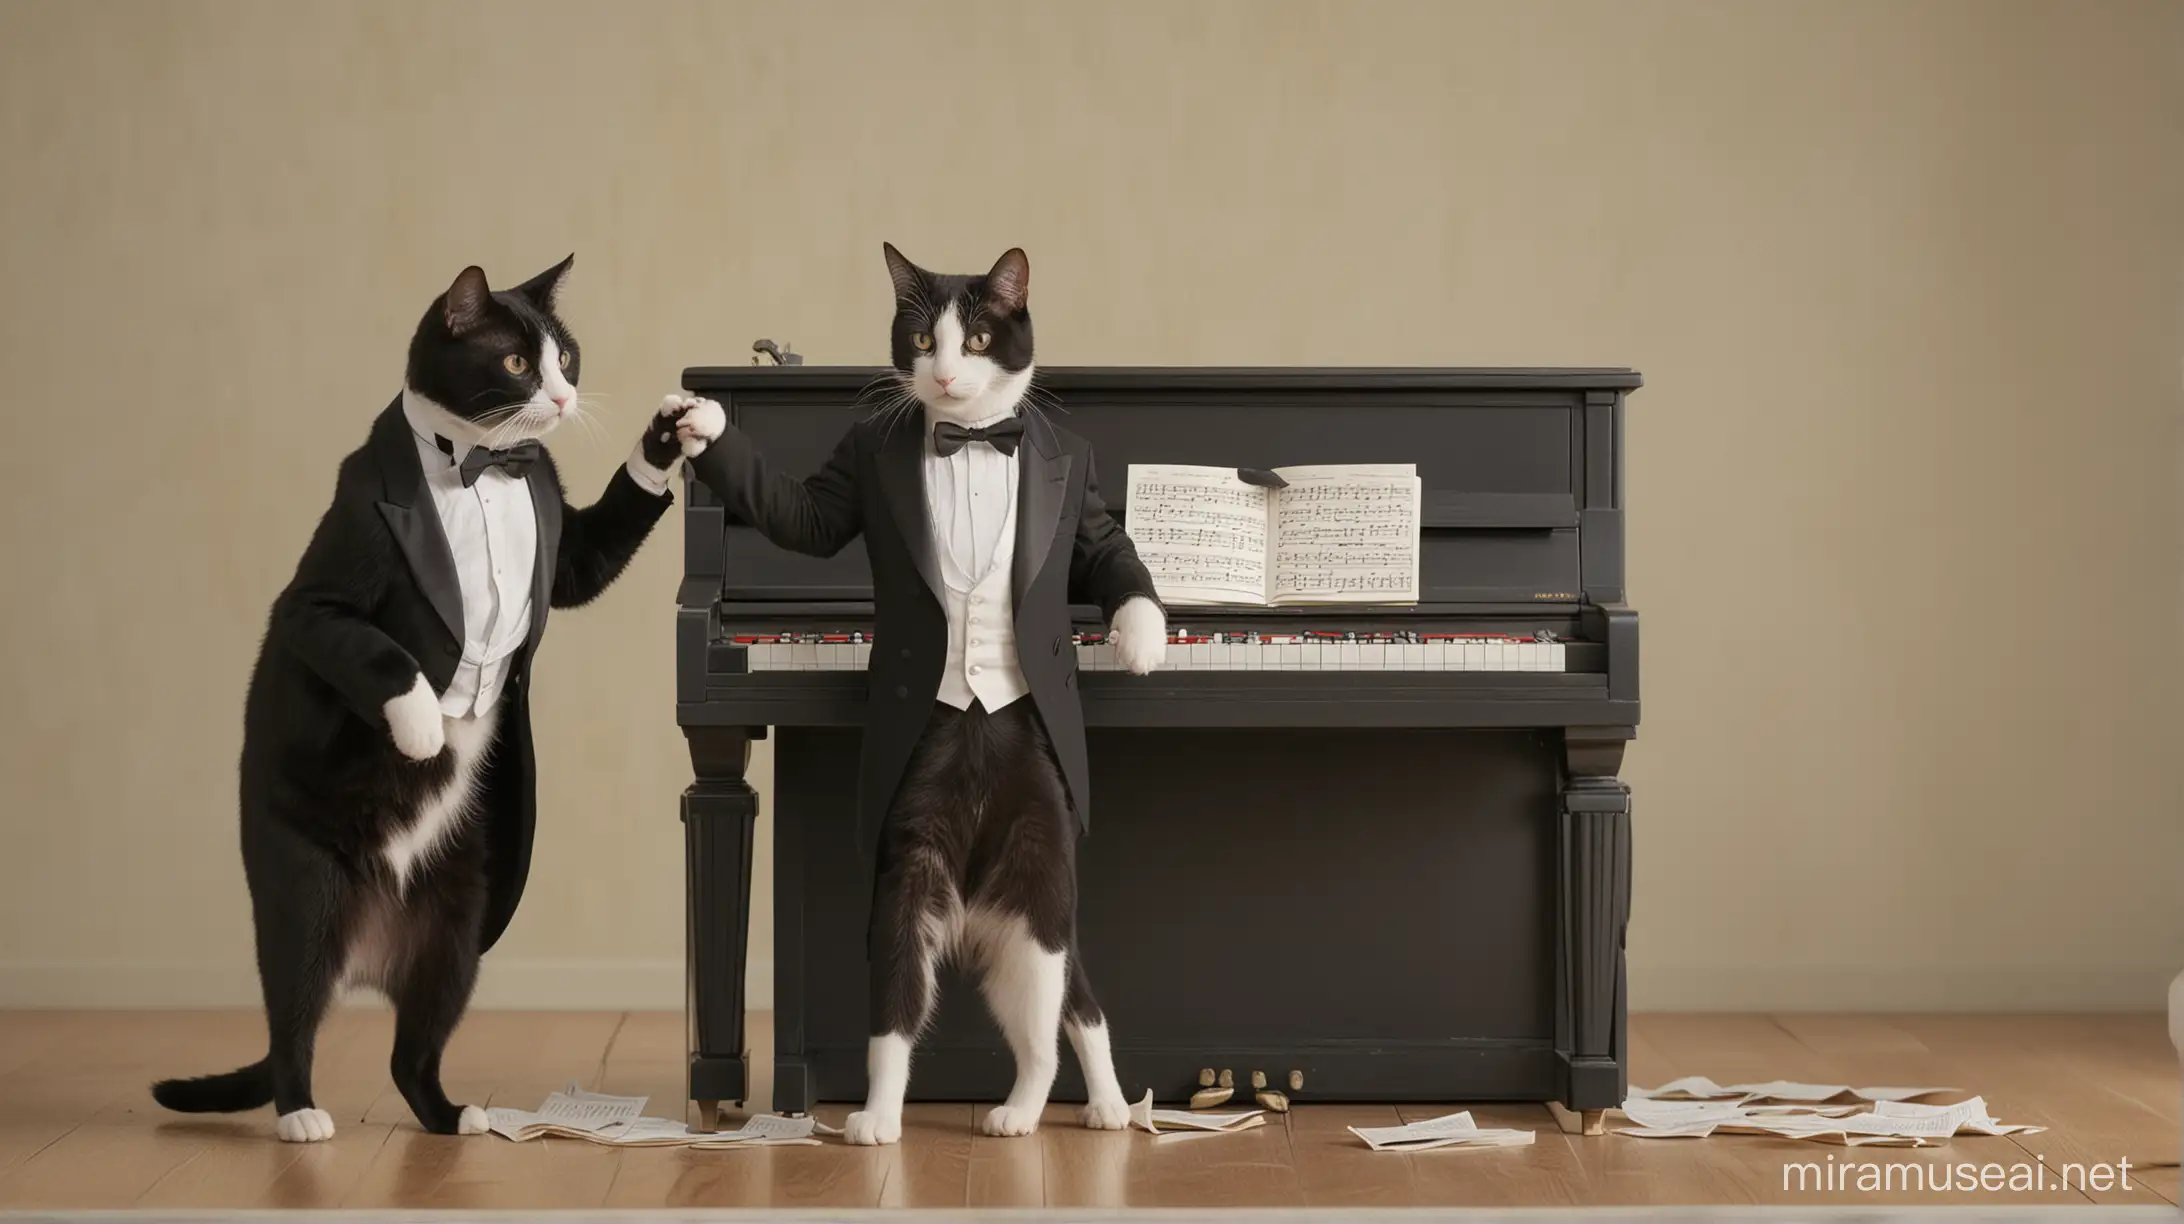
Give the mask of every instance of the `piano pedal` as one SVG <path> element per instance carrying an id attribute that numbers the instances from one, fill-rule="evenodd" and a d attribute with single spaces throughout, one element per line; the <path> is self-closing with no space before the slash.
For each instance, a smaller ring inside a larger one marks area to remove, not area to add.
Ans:
<path id="1" fill-rule="evenodd" d="M 1210 1108 L 1227 1102 L 1233 1096 L 1233 1086 L 1228 1071 L 1221 1072 L 1218 1078 L 1213 1068 L 1204 1068 L 1199 1075 L 1200 1089 L 1193 1093 L 1190 1099 L 1190 1108 L 1195 1110 Z"/>
<path id="2" fill-rule="evenodd" d="M 1289 1107 L 1288 1097 L 1280 1091 L 1268 1088 L 1268 1081 L 1264 1071 L 1254 1070 L 1251 1077 L 1252 1085 L 1255 1090 L 1255 1098 L 1262 1107 L 1273 1112 L 1287 1112 Z"/>

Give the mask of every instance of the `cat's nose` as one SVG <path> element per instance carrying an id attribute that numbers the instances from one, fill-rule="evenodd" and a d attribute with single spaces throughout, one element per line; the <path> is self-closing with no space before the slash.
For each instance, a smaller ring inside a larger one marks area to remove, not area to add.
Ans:
<path id="1" fill-rule="evenodd" d="M 571 397 L 570 395 L 557 393 L 550 396 L 557 408 L 562 409 L 566 408 Z"/>
<path id="2" fill-rule="evenodd" d="M 955 379 L 953 376 L 947 377 L 942 377 L 936 376 L 935 381 L 942 390 L 947 390 Z"/>

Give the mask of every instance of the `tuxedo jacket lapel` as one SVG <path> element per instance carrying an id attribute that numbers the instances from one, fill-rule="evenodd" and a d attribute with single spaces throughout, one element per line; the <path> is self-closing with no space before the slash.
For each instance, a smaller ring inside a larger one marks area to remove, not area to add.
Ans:
<path id="1" fill-rule="evenodd" d="M 1027 590 L 1038 577 L 1055 544 L 1072 461 L 1043 419 L 1035 415 L 1026 418 L 1023 444 L 1018 447 L 1019 496 L 1012 575 L 1012 596 L 1020 610 Z"/>
<path id="2" fill-rule="evenodd" d="M 563 505 L 560 489 L 550 464 L 542 461 L 531 468 L 525 482 L 533 506 L 537 530 L 532 592 L 531 616 L 526 645 L 526 655 L 535 651 L 541 639 L 550 607 L 557 564 Z"/>
<path id="3" fill-rule="evenodd" d="M 912 556 L 917 569 L 936 600 L 945 606 L 946 602 L 934 549 L 924 484 L 923 416 L 913 415 L 907 419 L 891 422 L 882 440 L 877 466 L 880 483 L 894 522 Z"/>
<path id="4" fill-rule="evenodd" d="M 425 484 L 413 437 L 398 398 L 375 423 L 372 438 L 387 499 L 377 504 L 418 585 L 456 642 L 464 641 L 462 596 L 451 549 Z"/>

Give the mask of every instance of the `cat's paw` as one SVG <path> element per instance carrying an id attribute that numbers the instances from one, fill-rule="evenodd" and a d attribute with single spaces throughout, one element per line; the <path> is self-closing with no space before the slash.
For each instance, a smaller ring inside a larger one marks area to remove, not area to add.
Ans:
<path id="1" fill-rule="evenodd" d="M 295 1143 L 324 1142 L 334 1137 L 335 1129 L 331 1115 L 324 1110 L 313 1108 L 304 1108 L 279 1116 L 276 1121 L 276 1134 L 281 1141 Z"/>
<path id="2" fill-rule="evenodd" d="M 847 1144 L 862 1146 L 889 1145 L 899 1142 L 903 1130 L 900 1115 L 885 1115 L 870 1111 L 858 1111 L 849 1115 L 844 1126 L 844 1140 Z"/>
<path id="3" fill-rule="evenodd" d="M 1167 643 L 1167 624 L 1164 611 L 1157 602 L 1139 595 L 1128 600 L 1118 609 L 1111 626 L 1111 635 L 1118 660 L 1128 672 L 1139 675 L 1149 674 L 1164 662 Z"/>
<path id="4" fill-rule="evenodd" d="M 489 1133 L 490 1127 L 489 1117 L 486 1110 L 474 1105 L 464 1105 L 457 1124 L 457 1133 L 461 1135 L 472 1135 Z"/>
<path id="5" fill-rule="evenodd" d="M 1024 1109 L 1004 1104 L 994 1108 L 985 1115 L 981 1125 L 982 1132 L 990 1136 L 1026 1136 L 1036 1132 L 1040 1119 L 1040 1111 L 1035 1109 Z"/>
<path id="6" fill-rule="evenodd" d="M 1080 1121 L 1085 1128 L 1100 1130 L 1119 1130 L 1127 1128 L 1130 1113 L 1129 1106 L 1119 1098 L 1108 1100 L 1095 1100 L 1088 1103 L 1080 1112 Z"/>
<path id="7" fill-rule="evenodd" d="M 691 401 L 679 395 L 666 396 L 659 410 L 648 423 L 638 448 L 638 455 L 646 467 L 661 475 L 661 483 L 684 456 L 682 439 L 678 431 L 679 419 L 687 411 Z"/>
<path id="8" fill-rule="evenodd" d="M 725 412 L 721 405 L 710 399 L 697 398 L 685 400 L 686 407 L 678 422 L 677 431 L 681 441 L 682 453 L 687 457 L 695 457 L 711 443 L 719 438 L 726 428 Z"/>
<path id="9" fill-rule="evenodd" d="M 444 749 L 445 729 L 438 699 L 426 678 L 420 673 L 411 689 L 385 703 L 383 710 L 393 742 L 403 755 L 413 760 L 421 761 L 433 759 Z"/>

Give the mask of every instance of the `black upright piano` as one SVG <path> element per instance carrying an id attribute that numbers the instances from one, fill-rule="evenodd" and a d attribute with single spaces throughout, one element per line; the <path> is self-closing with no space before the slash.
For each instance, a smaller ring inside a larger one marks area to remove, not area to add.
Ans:
<path id="1" fill-rule="evenodd" d="M 1630 902 L 1630 793 L 1617 771 L 1639 720 L 1638 617 L 1624 602 L 1624 400 L 1642 381 L 1629 369 L 1297 368 L 1056 368 L 1040 371 L 1043 410 L 1093 444 L 1102 491 L 1120 514 L 1133 462 L 1234 466 L 1414 462 L 1423 481 L 1420 602 L 1409 606 L 1258 609 L 1170 607 L 1171 666 L 1144 678 L 1100 668 L 1097 609 L 1077 609 L 1094 817 L 1080 856 L 1082 954 L 1110 1022 L 1115 1064 L 1127 1095 L 1183 1099 L 1207 1068 L 1231 1071 L 1244 1107 L 1253 1070 L 1298 1101 L 1545 1101 L 1582 1115 L 1620 1103 L 1626 1084 L 1625 931 Z M 702 1110 L 747 1096 L 745 954 L 757 797 L 744 778 L 752 740 L 774 739 L 774 1110 L 863 1100 L 867 1028 L 865 940 L 873 868 L 853 829 L 872 592 L 861 542 L 826 560 L 778 550 L 690 482 L 676 638 L 677 708 L 696 776 L 680 802 L 688 852 L 689 1094 Z M 885 371 L 793 365 L 687 369 L 686 390 L 716 399 L 782 471 L 816 472 Z M 911 1100 L 1002 1100 L 1013 1064 L 971 983 L 943 975 L 941 1009 L 914 1063 Z M 1426 652 L 1316 645 L 1353 638 L 1432 645 Z M 1066 1054 L 1054 1099 L 1083 1100 L 1078 1070 Z"/>

